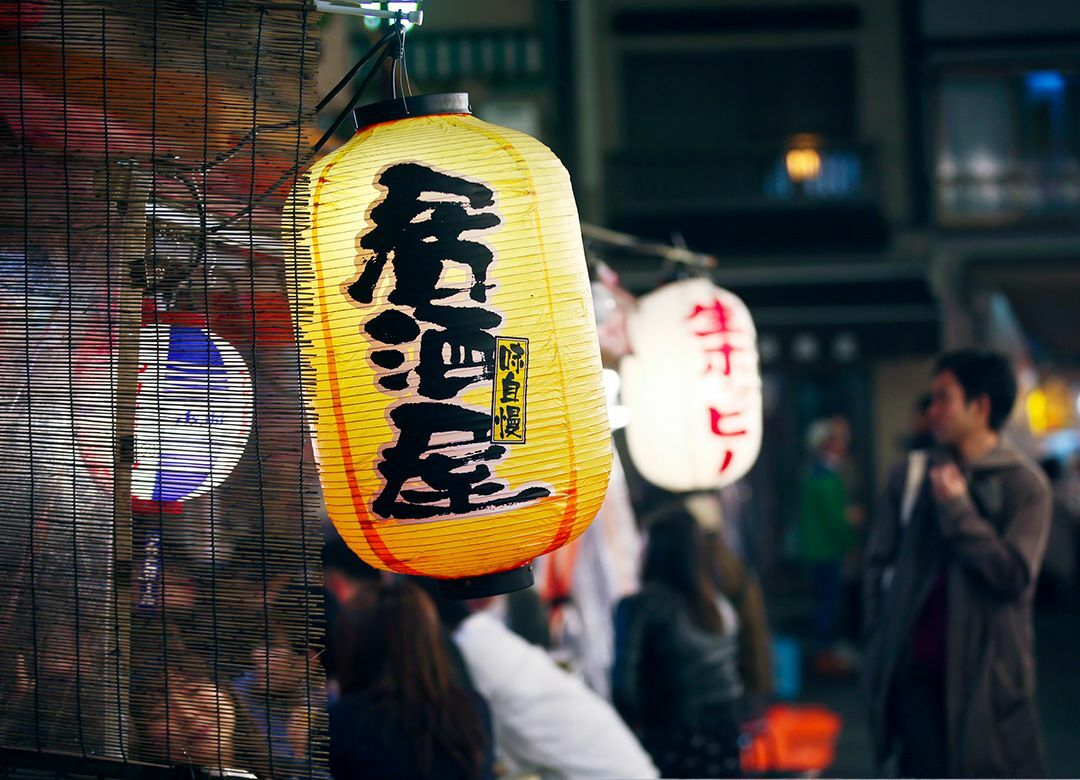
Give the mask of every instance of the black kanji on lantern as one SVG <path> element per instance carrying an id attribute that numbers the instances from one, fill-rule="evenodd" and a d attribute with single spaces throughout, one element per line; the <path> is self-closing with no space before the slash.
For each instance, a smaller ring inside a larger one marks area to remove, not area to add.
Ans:
<path id="1" fill-rule="evenodd" d="M 372 253 L 357 279 L 348 288 L 349 295 L 358 302 L 370 304 L 388 259 L 393 267 L 396 282 L 387 300 L 394 305 L 414 307 L 420 317 L 423 308 L 438 300 L 455 296 L 460 289 L 438 284 L 448 262 L 467 266 L 472 274 L 468 297 L 479 304 L 487 301 L 487 271 L 494 259 L 491 249 L 482 242 L 460 238 L 463 232 L 492 229 L 503 221 L 493 210 L 494 192 L 482 184 L 446 174 L 416 163 L 402 163 L 387 168 L 379 177 L 378 186 L 387 193 L 381 203 L 372 209 L 370 217 L 376 226 L 360 240 L 359 247 Z"/>
<path id="2" fill-rule="evenodd" d="M 497 357 L 502 366 L 496 388 L 500 410 L 493 424 L 506 438 L 492 440 L 493 413 L 452 402 L 478 383 L 493 382 L 496 377 L 496 330 L 504 318 L 486 304 L 493 285 L 487 278 L 495 255 L 476 235 L 501 224 L 490 187 L 415 163 L 400 163 L 383 170 L 376 183 L 386 194 L 369 214 L 374 227 L 357 241 L 361 254 L 358 276 L 345 288 L 349 297 L 358 304 L 373 304 L 388 263 L 394 276 L 384 300 L 391 306 L 363 323 L 364 332 L 386 348 L 373 349 L 367 357 L 378 372 L 377 385 L 390 394 L 419 396 L 420 400 L 404 400 L 390 411 L 390 421 L 397 432 L 396 441 L 383 449 L 378 469 L 386 484 L 373 503 L 373 511 L 381 517 L 416 520 L 509 507 L 551 495 L 549 487 L 532 485 L 516 491 L 494 474 L 494 467 L 508 452 L 504 444 L 524 441 L 525 349 L 516 343 Z"/>
<path id="3" fill-rule="evenodd" d="M 373 503 L 373 508 L 380 516 L 407 519 L 421 519 L 507 507 L 532 501 L 552 494 L 548 487 L 533 486 L 514 492 L 509 491 L 506 483 L 494 477 L 490 463 L 499 462 L 507 448 L 489 441 L 491 417 L 484 412 L 455 404 L 434 402 L 403 403 L 391 411 L 390 417 L 400 433 L 397 442 L 383 451 L 383 460 L 378 467 L 386 482 L 386 487 Z"/>
<path id="4" fill-rule="evenodd" d="M 417 372 L 419 378 L 418 391 L 421 395 L 438 400 L 454 398 L 474 383 L 492 380 L 495 337 L 489 332 L 503 322 L 497 313 L 477 306 L 463 307 L 431 306 L 425 312 L 428 321 L 443 327 L 425 330 L 420 340 L 420 360 Z"/>

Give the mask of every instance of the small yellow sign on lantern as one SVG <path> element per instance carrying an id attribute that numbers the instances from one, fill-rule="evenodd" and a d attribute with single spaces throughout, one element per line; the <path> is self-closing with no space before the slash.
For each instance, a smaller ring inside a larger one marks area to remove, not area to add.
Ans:
<path id="1" fill-rule="evenodd" d="M 527 563 L 577 537 L 593 519 L 605 495 L 611 455 L 598 345 L 576 207 L 566 170 L 552 153 L 532 137 L 485 123 L 469 114 L 467 94 L 407 98 L 357 109 L 357 135 L 317 163 L 295 190 L 286 215 L 286 233 L 295 248 L 290 273 L 303 352 L 309 372 L 305 388 L 314 411 L 318 461 L 327 511 L 344 540 L 365 560 L 381 569 L 458 581 L 463 596 L 528 585 Z"/>

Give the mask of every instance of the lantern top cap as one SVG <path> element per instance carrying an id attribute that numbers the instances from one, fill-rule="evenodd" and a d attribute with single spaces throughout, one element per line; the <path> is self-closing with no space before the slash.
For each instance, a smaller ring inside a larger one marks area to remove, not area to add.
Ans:
<path id="1" fill-rule="evenodd" d="M 353 116 L 358 131 L 374 125 L 390 121 L 441 114 L 471 114 L 468 93 L 443 93 L 404 97 L 368 104 L 354 109 Z"/>

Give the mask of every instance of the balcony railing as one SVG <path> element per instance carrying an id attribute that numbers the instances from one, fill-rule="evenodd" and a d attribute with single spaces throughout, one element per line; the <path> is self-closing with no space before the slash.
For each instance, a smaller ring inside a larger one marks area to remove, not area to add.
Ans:
<path id="1" fill-rule="evenodd" d="M 607 160 L 607 199 L 611 213 L 623 216 L 680 212 L 696 213 L 725 210 L 764 209 L 787 209 L 818 205 L 867 205 L 877 199 L 877 179 L 872 148 L 853 145 L 817 148 L 818 164 L 816 173 L 798 182 L 789 173 L 786 160 L 788 149 L 781 147 L 731 149 L 720 152 L 696 153 L 684 151 L 670 152 L 622 151 L 611 154 Z"/>
<path id="2" fill-rule="evenodd" d="M 939 172 L 936 178 L 936 201 L 938 222 L 944 226 L 952 227 L 1049 222 L 1080 222 L 1080 161 L 1068 160 L 1057 164 L 1015 165 L 990 172 Z"/>

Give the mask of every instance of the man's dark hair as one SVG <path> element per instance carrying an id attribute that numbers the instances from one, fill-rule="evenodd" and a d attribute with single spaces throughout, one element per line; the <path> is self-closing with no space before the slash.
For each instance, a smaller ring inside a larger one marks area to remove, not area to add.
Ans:
<path id="1" fill-rule="evenodd" d="M 933 395 L 930 393 L 925 393 L 920 395 L 915 404 L 915 410 L 920 414 L 925 414 L 929 409 L 933 401 Z"/>
<path id="2" fill-rule="evenodd" d="M 966 401 L 970 402 L 985 394 L 990 401 L 989 426 L 993 431 L 999 431 L 1009 417 L 1017 397 L 1017 384 L 1015 375 L 1006 356 L 999 353 L 969 349 L 947 353 L 939 359 L 934 372 L 935 376 L 947 371 L 954 376 L 963 389 Z"/>

